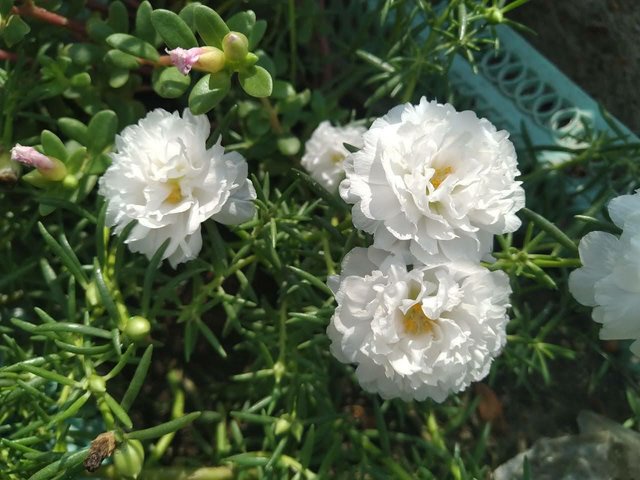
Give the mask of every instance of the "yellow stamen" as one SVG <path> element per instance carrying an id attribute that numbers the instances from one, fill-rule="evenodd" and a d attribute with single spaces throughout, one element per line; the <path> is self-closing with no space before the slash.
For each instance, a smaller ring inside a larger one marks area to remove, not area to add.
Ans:
<path id="1" fill-rule="evenodd" d="M 182 200 L 182 196 L 180 184 L 178 180 L 173 179 L 167 182 L 171 188 L 170 192 L 165 199 L 166 202 L 173 204 L 177 204 Z"/>
<path id="2" fill-rule="evenodd" d="M 330 158 L 333 163 L 337 164 L 343 161 L 345 156 L 341 153 L 337 152 L 334 152 L 331 156 Z"/>
<path id="3" fill-rule="evenodd" d="M 436 322 L 432 319 L 426 316 L 422 308 L 421 304 L 417 303 L 408 309 L 404 315 L 403 322 L 404 329 L 406 333 L 412 336 L 416 336 L 421 334 L 428 333 L 432 331 Z"/>
<path id="4" fill-rule="evenodd" d="M 434 173 L 429 182 L 433 185 L 434 189 L 437 189 L 441 184 L 454 170 L 449 166 L 441 168 L 436 168 Z"/>

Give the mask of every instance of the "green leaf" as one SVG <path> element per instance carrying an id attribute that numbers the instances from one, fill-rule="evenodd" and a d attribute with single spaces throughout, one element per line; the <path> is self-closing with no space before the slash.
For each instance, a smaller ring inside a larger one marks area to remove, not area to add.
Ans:
<path id="1" fill-rule="evenodd" d="M 61 131 L 68 137 L 78 142 L 83 145 L 86 145 L 88 137 L 87 132 L 87 126 L 78 120 L 72 118 L 66 117 L 62 117 L 58 119 L 58 125 Z"/>
<path id="2" fill-rule="evenodd" d="M 230 87 L 230 76 L 225 72 L 220 72 L 213 75 L 206 75 L 199 80 L 193 88 L 189 96 L 189 107 L 193 114 L 202 114 L 206 113 L 215 107 L 228 94 Z"/>
<path id="3" fill-rule="evenodd" d="M 30 32 L 30 28 L 28 24 L 23 21 L 20 16 L 16 15 L 9 16 L 9 18 L 5 27 L 2 32 L 3 37 L 7 45 L 11 47 L 19 42 Z"/>
<path id="4" fill-rule="evenodd" d="M 93 44 L 87 43 L 82 43 L 78 42 L 71 45 L 68 50 L 69 56 L 75 64 L 82 66 L 87 66 L 97 62 L 103 53 L 103 48 Z"/>
<path id="5" fill-rule="evenodd" d="M 105 172 L 107 168 L 111 165 L 111 161 L 110 156 L 104 153 L 100 153 L 93 158 L 91 162 L 89 167 L 86 172 L 89 175 L 100 175 Z"/>
<path id="6" fill-rule="evenodd" d="M 153 349 L 153 345 L 149 345 L 142 356 L 131 381 L 124 395 L 120 404 L 125 411 L 128 411 L 135 400 L 144 383 L 151 361 Z"/>
<path id="7" fill-rule="evenodd" d="M 43 130 L 41 134 L 41 142 L 45 155 L 56 158 L 64 162 L 68 156 L 67 150 L 65 146 L 58 136 L 52 132 L 48 130 Z"/>
<path id="8" fill-rule="evenodd" d="M 113 29 L 103 20 L 97 17 L 91 17 L 87 22 L 86 26 L 88 35 L 93 40 L 97 42 L 101 42 L 105 41 L 111 35 L 115 33 Z"/>
<path id="9" fill-rule="evenodd" d="M 89 151 L 95 154 L 100 153 L 108 146 L 113 143 L 117 131 L 118 121 L 115 112 L 108 110 L 104 110 L 99 112 L 90 120 L 87 131 L 88 147 Z"/>
<path id="10" fill-rule="evenodd" d="M 11 10 L 14 4 L 14 0 L 0 0 L 0 15 L 2 16 L 6 16 Z"/>
<path id="11" fill-rule="evenodd" d="M 38 228 L 42 236 L 47 244 L 69 271 L 81 285 L 86 286 L 88 282 L 88 279 L 85 273 L 82 269 L 79 261 L 74 252 L 67 246 L 66 242 L 59 243 L 54 239 L 41 222 L 38 222 Z"/>
<path id="12" fill-rule="evenodd" d="M 118 68 L 130 70 L 137 69 L 140 65 L 138 62 L 137 57 L 134 56 L 117 49 L 113 49 L 108 51 L 104 58 L 105 62 Z"/>
<path id="13" fill-rule="evenodd" d="M 72 387 L 78 387 L 77 382 L 69 378 L 54 372 L 48 370 L 44 368 L 39 367 L 27 364 L 23 364 L 22 368 L 30 373 L 37 376 L 60 384 L 65 385 Z"/>
<path id="14" fill-rule="evenodd" d="M 181 47 L 186 49 L 199 46 L 193 33 L 185 22 L 176 14 L 168 10 L 158 9 L 151 12 L 151 20 L 156 30 L 170 49 Z"/>
<path id="15" fill-rule="evenodd" d="M 243 12 L 239 12 L 231 17 L 227 22 L 227 25 L 230 30 L 240 32 L 247 36 L 247 38 L 251 38 L 252 30 L 256 22 L 256 18 L 255 13 L 251 10 Z"/>
<path id="16" fill-rule="evenodd" d="M 128 429 L 132 428 L 133 424 L 130 418 L 126 412 L 117 402 L 112 396 L 105 392 L 104 397 L 107 405 L 117 419 Z"/>
<path id="17" fill-rule="evenodd" d="M 151 20 L 151 14 L 153 9 L 149 1 L 145 0 L 139 6 L 136 13 L 135 24 L 135 36 L 142 39 L 151 44 L 156 45 L 158 38 L 157 34 Z"/>
<path id="18" fill-rule="evenodd" d="M 239 72 L 239 81 L 244 91 L 248 94 L 254 97 L 267 97 L 272 94 L 273 86 L 273 82 L 270 74 L 263 68 L 259 66 L 254 66 L 246 70 Z"/>
<path id="19" fill-rule="evenodd" d="M 78 467 L 79 467 L 88 455 L 89 447 L 70 454 L 66 454 L 60 459 L 52 463 L 41 469 L 31 476 L 28 480 L 48 480 L 53 478 L 60 472 L 64 471 L 68 473 L 73 472 Z"/>
<path id="20" fill-rule="evenodd" d="M 147 429 L 139 430 L 124 434 L 125 438 L 130 439 L 145 440 L 159 437 L 165 435 L 165 434 L 174 432 L 186 426 L 198 418 L 201 414 L 201 412 L 193 412 L 178 418 L 170 421 Z"/>
<path id="21" fill-rule="evenodd" d="M 107 23 L 114 31 L 119 32 L 128 32 L 129 28 L 129 20 L 127 8 L 122 1 L 118 0 L 110 2 Z"/>
<path id="22" fill-rule="evenodd" d="M 212 9 L 203 5 L 199 5 L 196 10 L 195 20 L 198 33 L 207 45 L 213 46 L 221 48 L 224 36 L 230 32 L 229 28 L 219 15 Z"/>
<path id="23" fill-rule="evenodd" d="M 578 253 L 578 246 L 563 232 L 551 222 L 537 213 L 532 211 L 527 208 L 523 208 L 521 211 L 524 217 L 536 224 L 541 229 L 554 238 L 563 246 L 573 253 Z"/>
<path id="24" fill-rule="evenodd" d="M 267 22 L 264 20 L 257 20 L 251 31 L 251 35 L 248 37 L 249 41 L 249 50 L 251 51 L 255 49 L 255 48 L 263 37 L 266 31 L 267 26 Z"/>
<path id="25" fill-rule="evenodd" d="M 129 69 L 112 68 L 109 73 L 109 84 L 112 88 L 116 89 L 121 87 L 125 85 L 129 78 Z"/>
<path id="26" fill-rule="evenodd" d="M 134 56 L 156 61 L 159 59 L 159 55 L 155 48 L 150 44 L 143 40 L 128 34 L 120 33 L 115 33 L 110 35 L 106 38 L 106 42 L 112 47 L 120 50 Z"/>
<path id="27" fill-rule="evenodd" d="M 200 5 L 199 1 L 194 3 L 189 3 L 182 8 L 179 13 L 179 17 L 185 22 L 192 32 L 195 32 L 196 28 L 195 25 L 195 11 Z"/>
<path id="28" fill-rule="evenodd" d="M 153 282 L 158 272 L 158 268 L 163 258 L 163 256 L 171 240 L 167 239 L 158 249 L 151 258 L 145 272 L 143 284 L 142 299 L 142 314 L 144 317 L 148 316 L 151 297 L 153 292 L 152 291 Z"/>
<path id="29" fill-rule="evenodd" d="M 169 67 L 164 69 L 154 78 L 153 84 L 153 88 L 162 98 L 175 98 L 179 97 L 187 90 L 191 83 L 191 77 L 188 75 L 184 75 L 175 67 Z"/>
<path id="30" fill-rule="evenodd" d="M 95 282 L 100 297 L 107 311 L 114 322 L 119 325 L 120 323 L 120 315 L 112 295 L 103 275 L 102 270 L 99 266 L 96 259 L 94 259 L 94 266 Z"/>

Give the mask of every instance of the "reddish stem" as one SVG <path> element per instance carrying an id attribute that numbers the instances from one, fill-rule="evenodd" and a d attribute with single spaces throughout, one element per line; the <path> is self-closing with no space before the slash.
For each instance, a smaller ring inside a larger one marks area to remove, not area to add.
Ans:
<path id="1" fill-rule="evenodd" d="M 31 17 L 53 25 L 61 26 L 69 29 L 77 33 L 85 35 L 86 31 L 85 26 L 81 23 L 67 18 L 58 14 L 49 11 L 43 8 L 35 6 L 30 2 L 27 2 L 23 5 L 17 7 L 13 6 L 12 13 L 27 17 Z"/>
<path id="2" fill-rule="evenodd" d="M 13 62 L 17 61 L 18 56 L 14 53 L 3 50 L 0 50 L 0 61 L 3 60 L 8 60 Z"/>

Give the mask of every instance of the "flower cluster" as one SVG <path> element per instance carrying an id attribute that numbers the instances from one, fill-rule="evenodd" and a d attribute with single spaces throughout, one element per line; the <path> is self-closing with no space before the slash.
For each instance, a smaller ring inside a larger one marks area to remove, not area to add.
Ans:
<path id="1" fill-rule="evenodd" d="M 224 224 L 239 224 L 251 218 L 256 210 L 253 201 L 256 197 L 254 188 L 247 176 L 247 162 L 238 152 L 225 153 L 219 141 L 207 150 L 206 143 L 210 130 L 210 123 L 205 115 L 193 116 L 187 108 L 181 117 L 178 112 L 170 113 L 160 108 L 152 111 L 136 125 L 126 127 L 116 138 L 116 151 L 111 154 L 112 164 L 101 178 L 99 192 L 108 202 L 106 216 L 108 225 L 115 226 L 115 233 L 119 234 L 134 219 L 137 223 L 125 241 L 131 250 L 152 257 L 165 241 L 170 240 L 162 258 L 167 258 L 173 267 L 196 257 L 202 247 L 201 223 L 210 218 Z"/>
<path id="2" fill-rule="evenodd" d="M 613 199 L 609 204 L 608 209 L 611 219 L 623 231 L 619 237 L 610 233 L 599 231 L 590 232 L 581 239 L 579 246 L 579 254 L 583 266 L 570 274 L 569 283 L 569 290 L 578 302 L 586 306 L 594 307 L 591 315 L 595 321 L 602 324 L 599 337 L 606 340 L 621 339 L 635 339 L 630 348 L 633 353 L 640 356 L 640 322 L 638 318 L 640 305 L 640 190 L 632 195 L 623 195 Z"/>
<path id="3" fill-rule="evenodd" d="M 374 235 L 373 245 L 367 249 L 355 249 L 344 258 L 341 275 L 330 278 L 329 283 L 336 296 L 338 306 L 327 330 L 333 354 L 343 362 L 357 364 L 356 375 L 363 388 L 389 398 L 444 400 L 449 395 L 484 377 L 506 341 L 507 308 L 511 289 L 506 275 L 483 268 L 479 261 L 491 254 L 493 234 L 513 232 L 521 225 L 516 213 L 524 204 L 524 191 L 515 177 L 519 175 L 514 148 L 505 131 L 498 131 L 487 119 L 480 119 L 471 111 L 457 112 L 453 107 L 422 99 L 418 105 L 400 105 L 375 121 L 363 137 L 363 149 L 347 156 L 344 163 L 346 177 L 339 186 L 342 198 L 353 205 L 352 218 L 355 226 Z"/>

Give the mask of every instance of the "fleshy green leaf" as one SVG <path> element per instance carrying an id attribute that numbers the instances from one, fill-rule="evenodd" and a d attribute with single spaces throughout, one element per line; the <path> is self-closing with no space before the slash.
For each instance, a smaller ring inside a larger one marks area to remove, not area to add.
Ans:
<path id="1" fill-rule="evenodd" d="M 153 86 L 154 90 L 162 97 L 167 98 L 175 98 L 179 97 L 187 90 L 191 83 L 191 79 L 189 75 L 184 75 L 175 67 L 170 67 L 162 70 L 155 79 L 154 77 Z"/>
<path id="2" fill-rule="evenodd" d="M 145 41 L 131 35 L 120 33 L 115 33 L 108 36 L 106 42 L 111 46 L 136 57 L 140 57 L 154 61 L 159 60 L 159 54 L 153 46 Z"/>
<path id="3" fill-rule="evenodd" d="M 228 74 L 223 71 L 213 75 L 206 75 L 199 80 L 193 88 L 189 97 L 189 107 L 193 114 L 202 114 L 207 112 L 214 108 L 227 94 L 230 88 L 230 78 Z"/>
<path id="4" fill-rule="evenodd" d="M 45 155 L 56 158 L 64 162 L 67 158 L 68 154 L 66 148 L 61 140 L 52 132 L 48 130 L 43 130 L 41 134 L 41 142 Z"/>
<path id="5" fill-rule="evenodd" d="M 272 94 L 273 86 L 273 82 L 270 74 L 263 68 L 259 66 L 254 66 L 246 70 L 239 72 L 239 81 L 244 91 L 248 94 L 254 97 L 267 97 Z"/>
<path id="6" fill-rule="evenodd" d="M 181 47 L 186 49 L 198 46 L 197 41 L 193 33 L 185 22 L 176 14 L 168 10 L 158 9 L 151 12 L 151 20 L 156 30 L 170 49 Z"/>
<path id="7" fill-rule="evenodd" d="M 158 38 L 154 27 L 151 20 L 151 14 L 153 9 L 149 1 L 145 0 L 139 6 L 136 13 L 135 24 L 135 35 L 151 44 L 155 45 Z"/>
<path id="8" fill-rule="evenodd" d="M 83 145 L 87 145 L 87 126 L 79 120 L 76 120 L 75 118 L 63 117 L 58 120 L 58 125 L 64 134 L 68 137 Z"/>
<path id="9" fill-rule="evenodd" d="M 113 49 L 108 51 L 104 58 L 105 62 L 109 63 L 111 65 L 120 69 L 132 70 L 138 68 L 139 64 L 137 58 L 134 56 L 117 49 Z"/>
<path id="10" fill-rule="evenodd" d="M 222 46 L 222 40 L 226 34 L 230 32 L 229 28 L 219 15 L 212 9 L 203 5 L 197 6 L 195 18 L 196 27 L 199 34 L 207 45 L 218 47 Z"/>
<path id="11" fill-rule="evenodd" d="M 11 47 L 19 42 L 30 32 L 30 28 L 28 24 L 23 21 L 17 14 L 10 16 L 4 29 L 2 32 L 3 37 L 7 45 Z"/>
<path id="12" fill-rule="evenodd" d="M 297 137 L 293 136 L 287 136 L 278 139 L 277 144 L 279 151 L 285 155 L 291 156 L 297 154 L 300 149 L 301 145 L 300 141 Z"/>
<path id="13" fill-rule="evenodd" d="M 240 32 L 247 36 L 247 38 L 250 38 L 252 34 L 252 30 L 256 22 L 256 17 L 254 12 L 250 10 L 242 12 L 240 12 L 234 15 L 227 21 L 227 25 L 230 30 Z"/>
<path id="14" fill-rule="evenodd" d="M 88 126 L 87 133 L 88 142 L 87 146 L 90 152 L 96 153 L 100 153 L 108 146 L 113 143 L 115 135 L 117 132 L 118 123 L 116 114 L 110 110 L 104 110 L 97 113 L 91 120 Z"/>
<path id="15" fill-rule="evenodd" d="M 129 28 L 129 20 L 127 8 L 122 1 L 118 0 L 110 2 L 109 6 L 109 10 L 107 22 L 112 29 L 117 32 L 128 32 Z"/>
<path id="16" fill-rule="evenodd" d="M 251 30 L 251 35 L 248 37 L 249 41 L 249 51 L 254 50 L 255 48 L 263 37 L 266 31 L 267 27 L 267 22 L 264 20 L 257 20 L 255 24 Z"/>

